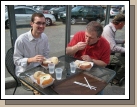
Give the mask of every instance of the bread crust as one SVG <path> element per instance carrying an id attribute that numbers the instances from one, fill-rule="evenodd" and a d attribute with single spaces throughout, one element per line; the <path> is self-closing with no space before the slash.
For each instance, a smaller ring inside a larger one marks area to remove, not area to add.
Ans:
<path id="1" fill-rule="evenodd" d="M 90 62 L 84 62 L 80 64 L 79 67 L 80 69 L 85 70 L 91 68 L 92 66 Z"/>
<path id="2" fill-rule="evenodd" d="M 34 79 L 37 79 L 39 75 L 45 74 L 45 73 L 41 71 L 38 71 L 33 74 Z"/>
<path id="3" fill-rule="evenodd" d="M 54 63 L 55 65 L 58 64 L 59 60 L 58 61 L 58 57 L 51 57 L 49 60 L 45 59 L 42 63 L 42 65 L 48 67 L 49 62 L 50 63 Z"/>
<path id="4" fill-rule="evenodd" d="M 37 83 L 42 85 L 46 85 L 50 84 L 53 80 L 52 76 L 49 74 L 41 74 L 43 75 L 39 75 L 37 79 Z M 46 78 L 47 78 L 47 79 L 46 80 Z"/>
<path id="5" fill-rule="evenodd" d="M 34 79 L 36 79 L 38 84 L 41 85 L 39 84 L 43 85 L 47 85 L 50 84 L 53 80 L 52 76 L 49 74 L 47 74 L 41 71 L 38 71 L 33 74 Z"/>
<path id="6" fill-rule="evenodd" d="M 46 60 L 42 62 L 42 65 L 48 67 L 48 64 L 53 62 Z"/>
<path id="7" fill-rule="evenodd" d="M 55 64 L 55 65 L 59 63 L 57 62 L 59 62 L 57 57 L 52 57 L 51 60 L 51 62 Z"/>

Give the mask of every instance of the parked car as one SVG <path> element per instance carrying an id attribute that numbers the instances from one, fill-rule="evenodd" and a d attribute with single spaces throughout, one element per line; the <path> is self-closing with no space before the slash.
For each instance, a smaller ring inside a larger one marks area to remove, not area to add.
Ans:
<path id="1" fill-rule="evenodd" d="M 105 20 L 104 11 L 102 7 L 100 6 L 78 6 L 74 7 L 71 11 L 71 24 L 74 24 L 78 22 L 86 22 L 87 23 L 94 20 L 95 21 L 101 22 Z M 66 12 L 62 12 L 59 17 L 60 17 L 60 19 L 64 24 L 66 21 Z"/>
<path id="2" fill-rule="evenodd" d="M 66 15 L 66 10 L 58 13 L 58 20 L 60 20 L 60 17 L 62 14 L 63 16 Z M 72 10 L 74 7 L 71 7 Z M 63 15 L 64 14 L 64 15 Z"/>
<path id="3" fill-rule="evenodd" d="M 112 8 L 111 6 L 110 11 L 110 17 L 113 17 L 120 13 L 120 11 L 114 7 Z M 106 9 L 104 9 L 104 13 L 106 16 Z"/>
<path id="4" fill-rule="evenodd" d="M 16 6 L 14 7 L 15 13 L 16 25 L 26 25 L 30 23 L 32 14 L 34 13 L 38 13 L 38 11 L 32 8 L 24 6 Z M 49 14 L 44 14 L 44 15 L 46 19 L 46 25 L 49 25 L 47 26 L 54 24 L 56 21 L 55 17 L 53 15 Z M 5 16 L 5 26 L 9 28 L 9 21 L 8 12 L 6 9 Z"/>
<path id="5" fill-rule="evenodd" d="M 58 14 L 59 12 L 66 11 L 66 7 L 64 6 L 65 7 L 60 7 L 49 10 L 49 13 L 55 16 L 56 19 L 58 19 Z"/>
<path id="6" fill-rule="evenodd" d="M 39 6 L 35 7 L 35 11 L 36 10 L 39 12 L 43 13 L 43 8 L 45 8 L 41 5 L 37 5 Z"/>
<path id="7" fill-rule="evenodd" d="M 124 5 L 116 5 L 116 7 L 115 8 L 119 10 L 120 12 L 123 6 L 124 8 Z"/>
<path id="8" fill-rule="evenodd" d="M 110 11 L 110 17 L 113 17 L 120 13 L 119 9 L 113 8 L 111 8 Z"/>
<path id="9" fill-rule="evenodd" d="M 43 12 L 44 13 L 51 13 L 49 11 L 50 9 L 56 7 L 52 5 L 46 5 L 45 7 L 44 5 Z"/>

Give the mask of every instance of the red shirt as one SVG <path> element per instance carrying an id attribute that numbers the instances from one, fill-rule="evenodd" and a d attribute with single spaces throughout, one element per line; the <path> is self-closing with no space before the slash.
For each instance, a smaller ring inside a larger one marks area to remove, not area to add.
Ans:
<path id="1" fill-rule="evenodd" d="M 101 60 L 105 62 L 107 64 L 109 64 L 110 58 L 110 46 L 108 42 L 105 38 L 101 37 L 100 38 L 97 43 L 96 43 L 92 45 L 87 45 L 85 48 L 85 49 L 77 51 L 74 56 L 75 58 L 83 60 L 81 58 L 82 55 L 88 55 L 92 58 L 91 59 Z M 74 46 L 75 45 L 79 42 L 85 42 L 85 32 L 83 31 L 76 33 L 68 45 L 68 47 Z"/>

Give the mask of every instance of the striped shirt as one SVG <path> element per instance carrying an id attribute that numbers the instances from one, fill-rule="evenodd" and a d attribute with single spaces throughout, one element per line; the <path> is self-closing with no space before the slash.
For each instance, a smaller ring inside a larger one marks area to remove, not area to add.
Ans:
<path id="1" fill-rule="evenodd" d="M 15 43 L 14 50 L 14 56 L 13 54 L 14 63 L 16 66 L 16 74 L 18 77 L 20 73 L 25 71 L 26 70 L 27 70 L 36 66 L 40 65 L 40 63 L 36 62 L 30 63 L 28 66 L 27 62 L 28 58 L 34 57 L 34 56 L 38 55 L 42 55 L 46 57 L 47 59 L 49 54 L 49 48 L 48 37 L 43 32 L 39 38 L 34 38 L 31 33 L 31 30 L 23 34 L 18 37 Z"/>
<path id="2" fill-rule="evenodd" d="M 125 48 L 118 45 L 116 44 L 123 44 L 124 42 L 125 41 L 118 39 L 120 40 L 116 40 L 115 38 L 116 34 L 115 36 L 116 30 L 113 24 L 110 22 L 109 24 L 104 27 L 102 35 L 104 38 L 107 38 L 105 39 L 109 42 L 111 51 L 114 52 L 125 53 Z"/>

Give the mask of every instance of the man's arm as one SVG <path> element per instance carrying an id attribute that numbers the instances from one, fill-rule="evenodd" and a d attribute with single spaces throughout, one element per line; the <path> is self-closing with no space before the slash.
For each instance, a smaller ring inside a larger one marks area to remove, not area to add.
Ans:
<path id="1" fill-rule="evenodd" d="M 92 59 L 92 62 L 97 65 L 100 66 L 104 67 L 108 65 L 103 61 L 101 60 Z"/>
<path id="2" fill-rule="evenodd" d="M 16 40 L 14 48 L 14 53 L 13 57 L 14 63 L 16 66 L 20 66 L 25 67 L 27 66 L 27 62 L 28 58 L 24 58 L 23 55 L 24 57 L 23 53 L 24 49 L 23 48 L 23 43 L 22 45 L 21 41 Z"/>
<path id="3" fill-rule="evenodd" d="M 106 40 L 109 42 L 111 51 L 116 52 L 124 53 L 125 52 L 125 48 L 117 45 L 116 42 L 115 38 L 113 37 L 113 33 L 112 35 L 109 31 L 109 33 L 107 32 L 103 32 L 103 34 Z M 123 42 L 124 42 L 124 41 L 123 40 Z"/>
<path id="4" fill-rule="evenodd" d="M 96 65 L 104 67 L 108 65 L 103 61 L 101 60 L 91 59 L 89 55 L 84 55 L 80 57 L 85 61 L 92 62 Z"/>
<path id="5" fill-rule="evenodd" d="M 66 49 L 66 54 L 70 55 L 74 55 L 77 51 L 82 50 L 86 47 L 87 43 L 85 42 L 78 42 L 77 44 L 71 47 L 68 46 Z"/>
<path id="6" fill-rule="evenodd" d="M 67 47 L 66 50 L 66 54 L 70 55 L 74 55 L 78 50 L 77 45 L 75 45 L 71 47 Z"/>

